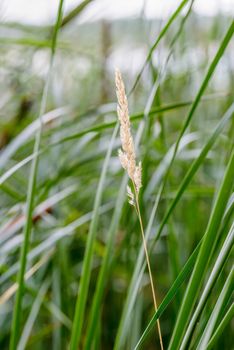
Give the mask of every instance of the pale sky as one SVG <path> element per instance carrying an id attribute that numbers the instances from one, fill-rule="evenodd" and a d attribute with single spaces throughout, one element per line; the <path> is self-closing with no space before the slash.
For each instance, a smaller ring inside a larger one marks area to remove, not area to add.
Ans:
<path id="1" fill-rule="evenodd" d="M 95 20 L 101 18 L 117 18 L 131 16 L 139 16 L 145 3 L 145 15 L 150 18 L 157 17 L 166 17 L 177 7 L 181 0 L 96 0 L 88 6 L 82 17 L 81 21 Z M 0 0 L 0 21 L 18 21 L 33 24 L 43 24 L 50 23 L 54 18 L 58 6 L 59 0 Z M 198 13 L 210 16 L 221 13 L 234 13 L 234 0 L 195 0 L 193 8 Z M 64 0 L 65 4 L 65 11 L 70 9 L 74 6 L 79 4 L 82 0 Z"/>

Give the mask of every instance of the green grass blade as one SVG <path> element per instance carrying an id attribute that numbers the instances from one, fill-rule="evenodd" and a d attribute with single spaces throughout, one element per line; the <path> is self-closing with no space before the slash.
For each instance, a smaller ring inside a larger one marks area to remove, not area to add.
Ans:
<path id="1" fill-rule="evenodd" d="M 114 143 L 118 130 L 118 124 L 116 124 L 112 137 L 111 141 L 108 148 L 102 170 L 98 187 L 95 198 L 95 200 L 92 220 L 91 222 L 86 245 L 85 254 L 83 262 L 82 273 L 76 305 L 71 337 L 70 350 L 76 350 L 79 344 L 83 323 L 85 307 L 90 279 L 91 273 L 91 269 L 94 247 L 95 240 L 97 229 L 99 213 L 99 208 L 101 203 L 103 190 L 104 190 L 105 180 L 111 154 Z"/>
<path id="2" fill-rule="evenodd" d="M 114 127 L 116 123 L 114 120 L 113 122 L 103 123 L 86 129 L 81 131 L 82 132 L 75 133 L 66 137 L 65 137 L 58 141 L 58 143 L 60 143 L 76 139 L 90 132 L 99 132 L 102 130 L 109 129 Z M 171 104 L 170 104 L 155 108 L 152 108 L 147 115 L 155 117 L 155 115 L 156 115 L 163 112 L 171 111 L 178 108 L 183 108 L 188 106 L 191 105 L 191 101 L 184 101 L 186 102 L 182 102 Z M 140 120 L 145 116 L 144 111 L 143 113 L 133 114 L 135 115 L 130 115 L 131 122 L 134 122 Z"/>
<path id="3" fill-rule="evenodd" d="M 0 38 L 0 44 L 3 45 L 11 45 L 30 46 L 34 46 L 38 48 L 51 48 L 51 41 L 49 40 L 40 40 L 32 38 L 18 38 L 7 37 L 3 38 Z"/>
<path id="4" fill-rule="evenodd" d="M 226 49 L 232 37 L 234 30 L 234 22 L 233 19 L 229 27 L 213 60 L 210 65 L 203 81 L 201 85 L 193 103 L 189 111 L 186 119 L 182 127 L 176 142 L 175 148 L 166 174 L 164 180 L 163 184 L 163 188 L 165 188 L 168 177 L 173 164 L 177 154 L 181 140 L 191 121 L 203 95 L 208 84 L 216 68 Z"/>
<path id="5" fill-rule="evenodd" d="M 101 265 L 101 269 L 99 273 L 97 283 L 90 313 L 89 320 L 87 328 L 86 340 L 84 350 L 88 350 L 91 348 L 93 340 L 93 335 L 95 331 L 96 324 L 98 323 L 98 319 L 100 315 L 101 304 L 102 298 L 104 291 L 105 286 L 107 282 L 110 271 L 110 267 L 111 257 L 113 251 L 114 241 L 122 211 L 123 205 L 126 199 L 126 186 L 129 178 L 125 175 L 122 181 L 115 207 L 110 227 L 108 234 L 108 239 L 103 260 Z"/>
<path id="6" fill-rule="evenodd" d="M 51 301 L 45 300 L 45 298 L 42 302 L 42 307 L 53 316 L 56 321 L 60 323 L 70 331 L 72 326 L 72 322 L 71 321 L 68 317 L 69 316 L 65 315 L 57 305 Z M 35 299 L 37 296 L 38 290 L 34 288 L 30 285 L 26 285 L 25 288 L 29 294 L 30 293 Z"/>
<path id="7" fill-rule="evenodd" d="M 38 133 L 38 129 L 39 130 L 41 126 L 42 121 L 43 127 L 57 119 L 60 118 L 70 111 L 69 109 L 65 107 L 61 107 L 61 108 L 56 109 L 42 115 L 41 117 L 41 123 L 38 118 L 30 124 L 25 128 L 1 151 L 0 156 L 0 168 L 3 168 L 8 160 L 20 149 L 20 147 L 33 138 L 34 134 Z"/>
<path id="8" fill-rule="evenodd" d="M 226 112 L 217 126 L 215 130 L 206 144 L 203 148 L 200 154 L 197 159 L 195 159 L 185 176 L 177 192 L 175 197 L 169 206 L 166 213 L 161 222 L 158 230 L 156 234 L 156 239 L 159 238 L 167 222 L 180 199 L 191 180 L 192 179 L 202 163 L 205 159 L 208 153 L 216 141 L 219 135 L 229 120 L 233 117 L 234 109 L 234 104 L 232 104 Z"/>
<path id="9" fill-rule="evenodd" d="M 214 348 L 215 344 L 222 334 L 225 328 L 233 318 L 234 316 L 234 303 L 232 303 L 225 315 L 220 323 L 217 327 L 216 330 L 213 335 L 208 344 L 206 348 L 206 350 L 210 350 Z"/>
<path id="10" fill-rule="evenodd" d="M 62 27 L 66 25 L 73 20 L 80 14 L 81 14 L 84 9 L 94 0 L 84 0 L 75 7 L 66 15 L 62 21 L 61 26 Z"/>
<path id="11" fill-rule="evenodd" d="M 222 311 L 225 307 L 233 291 L 234 272 L 234 268 L 232 268 L 224 286 L 217 301 L 213 311 L 206 327 L 204 330 L 203 335 L 198 345 L 197 350 L 204 350 L 206 349 L 211 336 L 214 330 L 219 316 Z"/>
<path id="12" fill-rule="evenodd" d="M 234 29 L 234 21 L 232 21 L 222 42 L 213 60 L 210 65 L 205 77 L 198 92 L 189 112 L 181 131 L 178 139 L 174 154 L 174 158 L 175 157 L 181 138 L 185 132 L 192 118 L 197 107 L 212 76 L 216 68 L 226 49 L 233 35 Z"/>
<path id="13" fill-rule="evenodd" d="M 225 175 L 211 213 L 209 221 L 202 245 L 191 277 L 182 303 L 169 347 L 169 349 L 176 349 L 179 347 L 195 302 L 198 293 L 200 289 L 203 278 L 207 268 L 207 266 L 215 246 L 217 239 L 217 233 L 224 213 L 233 184 L 234 172 L 234 152 L 233 150 L 228 164 Z"/>
<path id="14" fill-rule="evenodd" d="M 30 313 L 26 322 L 20 338 L 19 343 L 17 347 L 17 350 L 24 350 L 27 344 L 27 342 L 38 314 L 44 298 L 49 286 L 49 282 L 47 279 L 42 285 L 38 292 L 37 296 L 32 306 Z"/>
<path id="15" fill-rule="evenodd" d="M 159 43 L 163 37 L 167 32 L 174 21 L 178 16 L 187 3 L 189 1 L 187 0 L 183 0 L 171 16 L 161 31 L 156 40 L 150 49 L 145 61 L 140 71 L 137 76 L 137 77 L 129 94 L 129 95 L 133 92 L 139 81 L 144 70 L 151 58 L 154 51 L 157 47 Z"/>
<path id="16" fill-rule="evenodd" d="M 39 151 L 40 147 L 40 143 L 42 130 L 42 126 L 41 117 L 45 112 L 48 92 L 52 68 L 53 59 L 55 51 L 58 31 L 60 25 L 62 14 L 63 0 L 60 0 L 57 17 L 51 47 L 51 59 L 50 63 L 49 72 L 44 89 L 41 103 L 39 117 L 40 123 L 40 127 L 36 136 L 35 141 L 34 148 L 34 152 L 36 155 L 32 163 L 29 181 L 27 198 L 26 221 L 24 229 L 24 239 L 20 254 L 20 269 L 18 275 L 18 288 L 16 296 L 13 314 L 12 327 L 12 331 L 10 341 L 10 350 L 15 350 L 17 347 L 17 343 L 19 338 L 20 326 L 21 309 L 23 293 L 24 285 L 24 276 L 26 267 L 28 250 L 30 239 L 32 222 L 33 204 L 34 200 L 36 183 L 36 179 L 38 164 L 39 159 L 37 155 Z"/>
<path id="17" fill-rule="evenodd" d="M 201 240 L 189 258 L 181 271 L 179 275 L 176 279 L 168 292 L 159 307 L 157 311 L 151 319 L 145 330 L 142 335 L 134 349 L 135 350 L 139 349 L 147 337 L 150 332 L 156 324 L 157 320 L 162 314 L 166 308 L 171 302 L 173 300 L 179 289 L 182 284 L 189 275 L 192 270 L 196 260 L 202 241 Z"/>
<path id="18" fill-rule="evenodd" d="M 57 255 L 55 255 L 55 258 L 53 262 L 52 281 L 52 299 L 59 309 L 60 308 L 62 307 L 61 288 L 61 271 L 58 267 L 60 262 L 63 258 L 61 252 L 60 245 L 59 245 L 55 248 L 57 248 Z M 61 324 L 57 324 L 59 325 L 53 329 L 52 336 L 52 350 L 61 350 L 62 339 Z M 56 323 L 56 319 L 52 314 L 52 324 Z"/>
<path id="19" fill-rule="evenodd" d="M 214 286 L 223 267 L 229 255 L 233 245 L 234 241 L 234 224 L 231 228 L 229 233 L 217 258 L 214 266 L 207 281 L 203 292 L 200 298 L 199 297 L 199 302 L 194 312 L 183 339 L 180 349 L 185 349 L 189 341 L 194 330 L 199 317 L 203 309 L 210 294 L 212 289 Z"/>

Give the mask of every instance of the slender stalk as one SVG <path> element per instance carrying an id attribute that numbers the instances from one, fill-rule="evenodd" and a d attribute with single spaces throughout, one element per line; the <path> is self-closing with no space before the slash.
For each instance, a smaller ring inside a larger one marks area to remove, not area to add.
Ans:
<path id="1" fill-rule="evenodd" d="M 234 315 L 234 304 L 233 302 L 224 316 L 222 320 L 217 327 L 214 333 L 207 346 L 206 350 L 211 350 L 213 349 L 216 342 L 222 334 L 222 333 L 229 322 L 233 319 Z"/>
<path id="2" fill-rule="evenodd" d="M 24 238 L 21 249 L 20 254 L 20 267 L 17 278 L 18 287 L 16 295 L 13 313 L 12 324 L 12 331 L 11 333 L 9 349 L 13 350 L 17 349 L 17 344 L 19 339 L 21 318 L 22 310 L 22 303 L 24 291 L 24 278 L 27 262 L 27 256 L 30 242 L 32 223 L 32 219 L 36 186 L 37 174 L 39 159 L 38 155 L 40 150 L 41 137 L 42 131 L 42 117 L 45 112 L 50 81 L 54 56 L 55 52 L 58 30 L 60 26 L 62 15 L 63 0 L 60 0 L 58 10 L 57 16 L 57 20 L 55 25 L 54 32 L 51 45 L 51 51 L 50 64 L 46 82 L 45 86 L 44 86 L 39 115 L 39 128 L 35 137 L 34 150 L 33 152 L 35 155 L 32 162 L 29 179 L 27 195 L 26 220 L 24 228 Z"/>
<path id="3" fill-rule="evenodd" d="M 127 172 L 128 175 L 131 180 L 134 190 L 134 194 L 129 186 L 127 188 L 127 194 L 129 198 L 129 203 L 134 206 L 138 216 L 140 224 L 145 254 L 149 272 L 155 310 L 157 313 L 157 303 L 154 288 L 149 258 L 142 220 L 141 215 L 138 196 L 140 189 L 142 186 L 142 167 L 140 161 L 137 166 L 136 160 L 136 156 L 133 138 L 131 133 L 129 112 L 128 105 L 127 97 L 125 92 L 125 88 L 124 83 L 120 71 L 116 69 L 115 75 L 116 91 L 118 102 L 117 109 L 117 113 L 120 124 L 120 136 L 122 147 L 119 151 L 119 159 L 122 166 Z M 160 341 L 161 350 L 163 350 L 163 346 L 160 325 L 159 320 L 157 320 L 158 329 Z"/>
<path id="4" fill-rule="evenodd" d="M 155 310 L 156 313 L 158 309 L 157 302 L 154 285 L 151 268 L 149 256 L 147 247 L 147 243 L 145 237 L 141 214 L 139 204 L 139 198 L 134 182 L 132 182 L 133 184 L 135 196 L 135 207 L 139 221 L 141 230 L 142 239 L 145 253 L 148 270 L 149 274 L 151 287 L 153 299 Z M 163 350 L 164 349 L 163 344 L 161 330 L 159 318 L 157 320 L 157 325 L 160 343 L 161 350 Z"/>

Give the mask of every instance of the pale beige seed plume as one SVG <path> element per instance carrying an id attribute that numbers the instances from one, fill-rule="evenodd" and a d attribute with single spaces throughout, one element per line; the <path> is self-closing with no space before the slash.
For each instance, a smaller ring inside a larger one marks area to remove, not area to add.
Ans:
<path id="1" fill-rule="evenodd" d="M 125 91 L 125 89 L 121 74 L 119 70 L 116 70 L 115 74 L 116 92 L 118 101 L 117 112 L 120 124 L 120 137 L 122 145 L 122 149 L 119 150 L 119 158 L 122 166 L 127 172 L 130 178 L 134 184 L 136 188 L 138 194 L 141 187 L 141 162 L 137 167 L 136 162 L 136 158 L 133 140 L 131 133 L 130 126 L 130 121 L 128 107 L 128 103 Z"/>

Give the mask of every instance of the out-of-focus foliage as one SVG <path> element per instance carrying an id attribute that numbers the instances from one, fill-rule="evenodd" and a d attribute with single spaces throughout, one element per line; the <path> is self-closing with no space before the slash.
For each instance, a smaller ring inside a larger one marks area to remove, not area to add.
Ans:
<path id="1" fill-rule="evenodd" d="M 34 204 L 33 224 L 27 270 L 34 269 L 25 284 L 22 315 L 21 343 L 29 349 L 44 349 L 51 345 L 55 349 L 66 349 L 69 344 L 76 300 L 95 197 L 103 164 L 117 118 L 114 79 L 114 70 L 117 66 L 122 72 L 129 93 L 151 47 L 166 22 L 158 19 L 130 18 L 112 21 L 106 20 L 80 24 L 78 15 L 76 20 L 67 23 L 60 29 L 46 107 L 48 114 L 43 117 L 44 121 Z M 14 300 L 14 286 L 19 265 L 19 249 L 22 243 L 27 190 L 31 160 L 19 163 L 32 154 L 35 133 L 39 125 L 38 118 L 42 93 L 48 72 L 53 26 L 40 27 L 0 22 L 0 254 L 0 349 L 8 349 Z M 140 198 L 144 227 L 148 224 L 156 198 L 164 181 L 170 155 L 195 96 L 220 45 L 231 20 L 228 16 L 202 17 L 187 8 L 184 14 L 178 15 L 152 55 L 136 87 L 129 97 L 130 115 L 141 115 L 133 121 L 134 136 L 149 106 L 153 111 L 146 120 L 137 153 L 143 167 L 143 186 Z M 92 271 L 85 313 L 80 349 L 87 348 L 92 304 L 99 274 L 108 245 L 116 209 L 122 205 L 119 217 L 115 216 L 116 223 L 98 311 L 92 349 L 133 349 L 154 313 L 147 269 L 141 279 L 139 289 L 125 328 L 120 330 L 128 292 L 142 242 L 137 217 L 127 202 L 124 191 L 121 198 L 121 182 L 124 175 L 116 154 L 120 143 L 118 136 L 114 142 L 103 189 L 92 262 Z M 222 132 L 217 134 L 210 150 L 185 188 L 150 255 L 158 302 L 160 304 L 195 248 L 205 233 L 212 207 L 222 180 L 233 146 L 233 119 L 231 115 Z M 234 49 L 232 40 L 224 53 L 193 116 L 169 174 L 150 228 L 149 246 L 153 240 L 168 209 L 193 161 L 197 158 L 223 116 L 233 102 L 234 62 Z M 226 280 L 231 262 L 227 260 L 202 310 L 201 317 L 190 341 L 191 349 L 196 347 L 212 312 Z M 160 318 L 165 348 L 168 346 L 188 281 L 188 277 Z M 212 270 L 233 219 L 233 207 L 220 226 L 219 238 L 211 258 L 208 272 Z M 231 349 L 231 326 L 227 325 L 213 348 Z M 156 334 L 152 331 L 143 344 L 144 349 L 160 349 Z M 231 303 L 227 296 L 215 323 L 217 328 Z M 116 345 L 117 334 L 121 339 L 121 347 Z M 186 106 L 178 105 L 185 102 Z M 157 90 L 152 90 L 158 84 Z M 170 110 L 164 107 L 170 105 Z"/>

